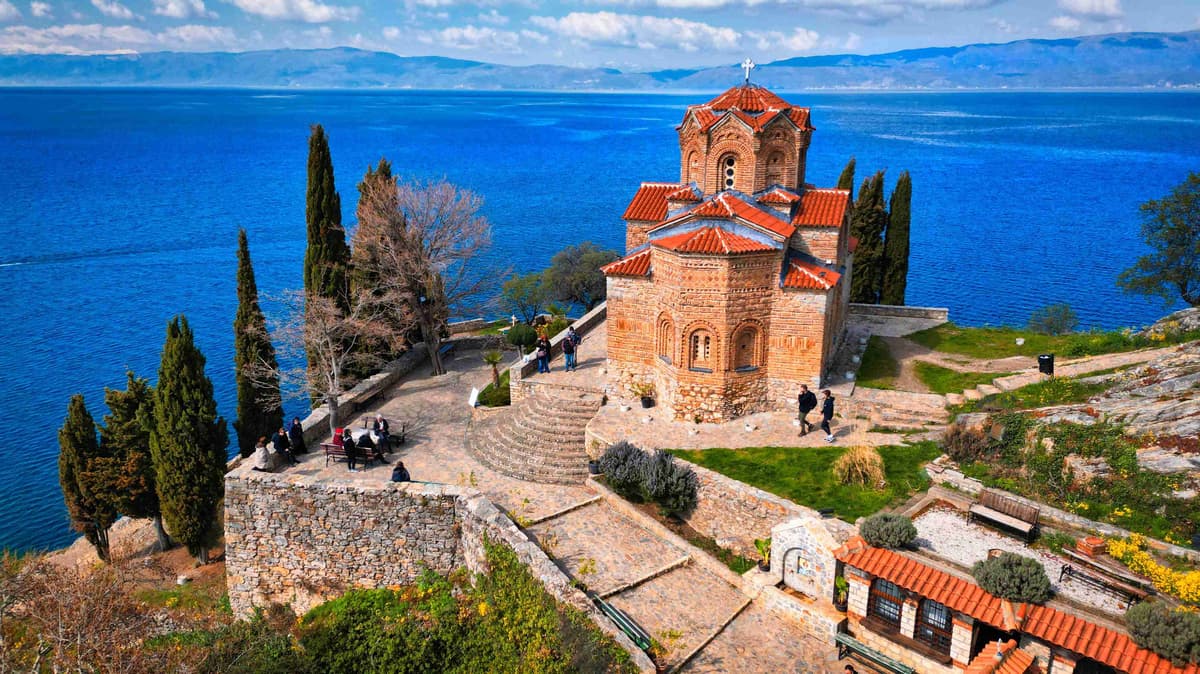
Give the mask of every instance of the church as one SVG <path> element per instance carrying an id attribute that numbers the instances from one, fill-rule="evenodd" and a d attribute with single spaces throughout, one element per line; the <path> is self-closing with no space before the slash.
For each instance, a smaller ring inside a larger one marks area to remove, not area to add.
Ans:
<path id="1" fill-rule="evenodd" d="M 679 127 L 680 181 L 642 183 L 625 211 L 626 255 L 603 269 L 607 279 L 608 385 L 617 395 L 637 395 L 640 387 L 653 387 L 655 399 L 679 420 L 719 422 L 759 411 L 793 407 L 801 383 L 815 390 L 826 380 L 845 330 L 854 244 L 848 232 L 852 207 L 849 191 L 815 187 L 805 182 L 806 156 L 813 132 L 809 109 L 795 106 L 765 88 L 749 83 L 749 66 L 745 82 L 702 104 L 689 106 Z"/>

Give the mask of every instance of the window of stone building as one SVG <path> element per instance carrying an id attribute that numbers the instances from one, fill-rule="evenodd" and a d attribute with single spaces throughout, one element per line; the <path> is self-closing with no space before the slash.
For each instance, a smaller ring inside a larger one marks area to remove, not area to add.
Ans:
<path id="1" fill-rule="evenodd" d="M 780 152 L 772 152 L 767 159 L 765 171 L 766 181 L 767 186 L 778 184 L 782 184 L 783 180 L 784 166 L 784 155 Z"/>
<path id="2" fill-rule="evenodd" d="M 952 640 L 952 622 L 950 610 L 944 605 L 926 598 L 921 603 L 916 630 L 916 639 L 943 653 L 949 654 Z"/>
<path id="3" fill-rule="evenodd" d="M 898 629 L 900 624 L 903 601 L 903 591 L 895 584 L 882 579 L 876 579 L 871 586 L 869 595 L 868 614 L 879 618 Z"/>
<path id="4" fill-rule="evenodd" d="M 672 358 L 673 346 L 675 339 L 673 325 L 670 320 L 664 319 L 659 324 L 657 338 L 657 353 L 660 359 L 669 364 L 673 362 Z"/>
<path id="5" fill-rule="evenodd" d="M 735 370 L 742 371 L 753 370 L 759 366 L 758 359 L 758 331 L 751 326 L 740 330 L 734 338 L 734 346 L 733 361 Z"/>
<path id="6" fill-rule="evenodd" d="M 706 330 L 698 330 L 691 335 L 689 346 L 690 368 L 705 371 L 711 371 L 712 364 L 711 357 L 712 337 Z"/>
<path id="7" fill-rule="evenodd" d="M 736 157 L 731 154 L 723 157 L 719 163 L 721 174 L 722 183 L 725 189 L 733 189 L 736 173 Z"/>

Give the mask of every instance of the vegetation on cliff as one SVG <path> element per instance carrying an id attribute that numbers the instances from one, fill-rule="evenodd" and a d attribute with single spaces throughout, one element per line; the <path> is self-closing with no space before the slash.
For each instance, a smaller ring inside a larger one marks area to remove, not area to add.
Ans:
<path id="1" fill-rule="evenodd" d="M 239 229 L 237 259 L 237 286 L 238 306 L 234 321 L 235 343 L 235 377 L 237 392 L 237 416 L 234 424 L 240 454 L 245 457 L 252 454 L 258 437 L 272 433 L 283 425 L 280 385 L 275 350 L 268 335 L 265 317 L 259 304 L 259 297 L 245 230 Z M 261 363 L 267 367 L 263 376 L 252 376 L 252 371 Z"/>

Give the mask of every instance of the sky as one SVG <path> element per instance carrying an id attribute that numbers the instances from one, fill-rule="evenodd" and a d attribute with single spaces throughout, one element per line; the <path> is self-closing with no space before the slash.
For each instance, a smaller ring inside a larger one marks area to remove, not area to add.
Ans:
<path id="1" fill-rule="evenodd" d="M 760 63 L 798 56 L 840 53 L 871 54 L 913 48 L 1130 31 L 1180 31 L 1200 29 L 1200 0 L 713 0 L 584 0 L 578 3 L 549 0 L 67 0 L 0 0 L 0 53 L 51 53 L 82 54 L 166 51 L 243 51 L 260 49 L 350 46 L 411 56 L 435 55 L 516 65 L 539 64 L 616 68 L 628 71 L 734 64 L 748 57 Z"/>

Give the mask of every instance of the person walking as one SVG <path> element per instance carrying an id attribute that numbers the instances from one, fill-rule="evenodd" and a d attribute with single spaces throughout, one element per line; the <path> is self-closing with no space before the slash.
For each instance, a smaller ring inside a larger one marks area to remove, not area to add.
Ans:
<path id="1" fill-rule="evenodd" d="M 808 389 L 807 385 L 802 384 L 800 392 L 798 396 L 798 406 L 799 418 L 801 430 L 800 435 L 803 436 L 812 430 L 813 424 L 807 421 L 807 414 L 813 411 L 817 405 L 817 399 L 814 393 Z"/>
<path id="2" fill-rule="evenodd" d="M 299 417 L 295 417 L 291 423 L 288 432 L 289 439 L 291 444 L 292 455 L 305 454 L 307 451 L 304 435 L 304 431 L 302 423 Z"/>
<path id="3" fill-rule="evenodd" d="M 822 420 L 820 426 L 821 430 L 826 434 L 825 440 L 830 443 L 834 442 L 835 438 L 831 432 L 830 425 L 834 415 L 834 399 L 829 388 L 822 391 L 823 396 L 821 410 Z"/>
<path id="4" fill-rule="evenodd" d="M 568 333 L 561 342 L 561 346 L 563 351 L 565 364 L 564 371 L 570 372 L 575 369 L 576 345 Z"/>
<path id="5" fill-rule="evenodd" d="M 288 433 L 285 428 L 281 426 L 273 436 L 271 441 L 275 452 L 286 458 L 291 466 L 298 463 L 290 451 L 291 447 Z"/>
<path id="6" fill-rule="evenodd" d="M 537 340 L 536 347 L 537 369 L 539 373 L 550 373 L 549 363 L 550 345 L 549 339 L 543 335 Z"/>
<path id="7" fill-rule="evenodd" d="M 344 428 L 342 438 L 342 445 L 347 457 L 349 472 L 359 472 L 356 467 L 357 453 L 357 447 L 349 428 Z"/>

